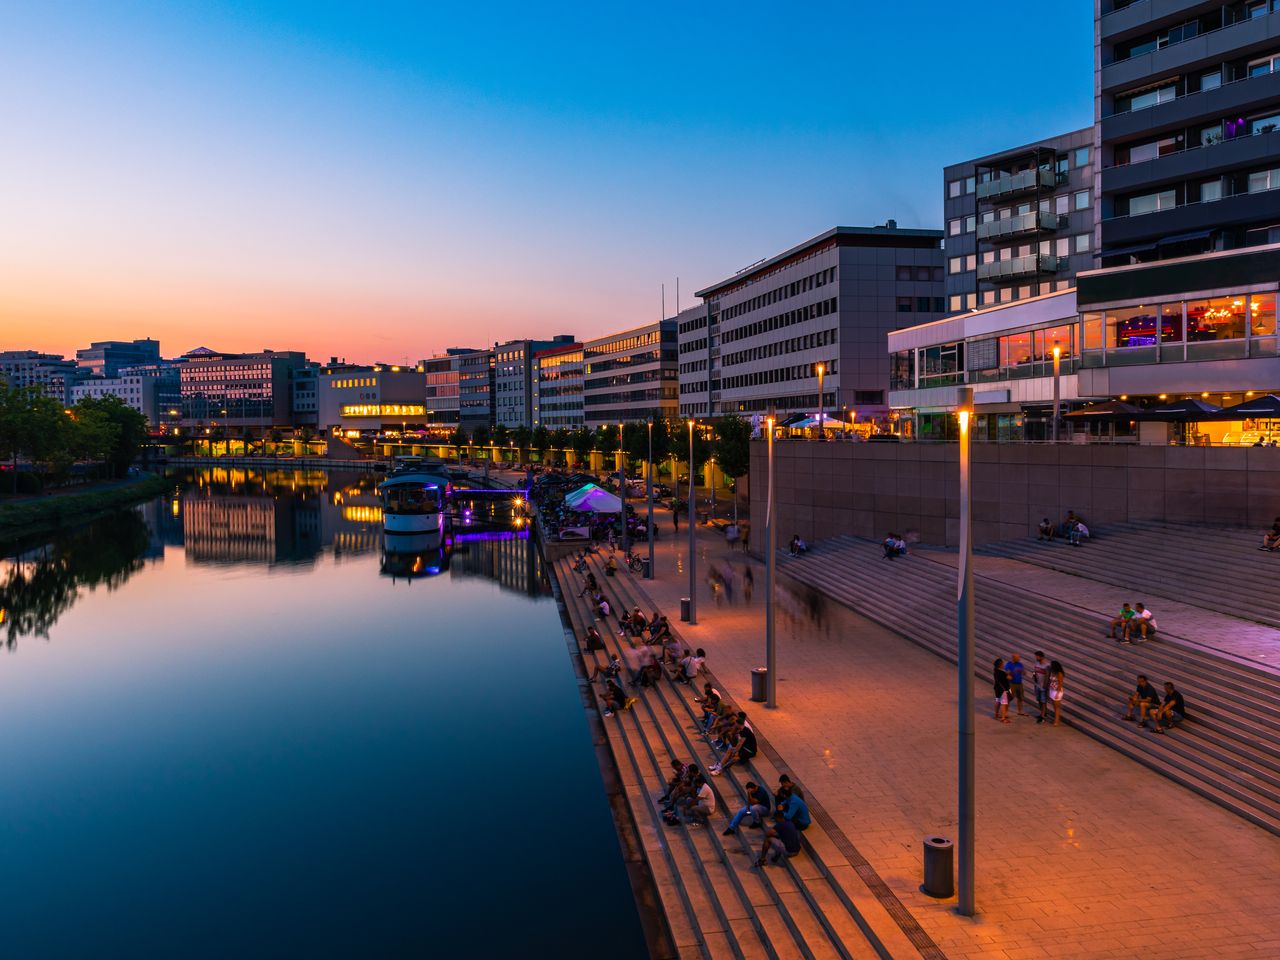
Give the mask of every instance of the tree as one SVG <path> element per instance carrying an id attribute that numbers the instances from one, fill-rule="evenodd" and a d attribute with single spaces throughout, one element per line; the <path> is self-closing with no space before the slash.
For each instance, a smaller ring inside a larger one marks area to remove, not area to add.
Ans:
<path id="1" fill-rule="evenodd" d="M 611 423 L 597 428 L 595 436 L 595 449 L 607 457 L 615 453 L 619 448 L 619 428 Z"/>
<path id="2" fill-rule="evenodd" d="M 494 446 L 503 447 L 509 444 L 511 436 L 511 431 L 506 425 L 502 424 L 495 425 L 490 433 L 490 437 Z"/>
<path id="3" fill-rule="evenodd" d="M 76 419 L 94 412 L 101 415 L 114 429 L 110 447 L 105 458 L 113 476 L 123 477 L 132 463 L 136 460 L 147 437 L 147 420 L 141 412 L 126 404 L 117 396 L 108 395 L 98 398 L 83 398 L 75 408 Z"/>
<path id="4" fill-rule="evenodd" d="M 715 435 L 714 454 L 725 476 L 730 479 L 734 494 L 734 514 L 736 523 L 738 504 L 736 486 L 736 481 L 750 470 L 750 439 L 752 431 L 751 425 L 743 418 L 736 416 L 726 416 L 716 420 L 714 426 Z"/>
<path id="5" fill-rule="evenodd" d="M 561 451 L 570 451 L 573 440 L 573 432 L 567 428 L 558 428 L 550 432 L 550 446 L 554 449 Z"/>
<path id="6" fill-rule="evenodd" d="M 471 438 L 472 443 L 477 446 L 482 447 L 488 446 L 491 438 L 491 434 L 488 426 L 482 424 L 475 427 L 472 433 Z"/>
<path id="7" fill-rule="evenodd" d="M 551 445 L 551 435 L 545 426 L 539 425 L 533 429 L 530 439 L 530 443 L 533 449 L 538 455 L 540 460 L 545 462 L 547 452 Z"/>
<path id="8" fill-rule="evenodd" d="M 595 436 L 589 429 L 584 426 L 573 431 L 570 443 L 575 456 L 575 467 L 588 459 L 594 447 L 595 441 Z"/>
<path id="9" fill-rule="evenodd" d="M 455 455 L 460 459 L 462 448 L 468 444 L 468 435 L 460 425 L 453 430 L 448 439 L 449 444 L 455 448 Z"/>
<path id="10" fill-rule="evenodd" d="M 531 442 L 532 436 L 532 431 L 525 424 L 520 424 L 513 430 L 511 435 L 512 441 L 519 451 L 520 455 L 519 459 L 524 460 L 527 458 L 527 452 Z"/>

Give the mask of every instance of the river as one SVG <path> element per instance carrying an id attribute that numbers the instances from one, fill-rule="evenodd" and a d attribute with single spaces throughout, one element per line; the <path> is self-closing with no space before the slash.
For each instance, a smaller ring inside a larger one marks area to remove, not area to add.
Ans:
<path id="1" fill-rule="evenodd" d="M 520 535 L 473 532 L 460 538 L 452 555 L 384 562 L 379 511 L 370 476 L 214 469 L 195 473 L 172 495 L 50 539 L 21 544 L 0 561 L 0 869 L 4 892 L 0 947 L 11 957 L 426 957 L 643 957 L 643 938 L 567 653 L 561 622 L 534 545 Z"/>

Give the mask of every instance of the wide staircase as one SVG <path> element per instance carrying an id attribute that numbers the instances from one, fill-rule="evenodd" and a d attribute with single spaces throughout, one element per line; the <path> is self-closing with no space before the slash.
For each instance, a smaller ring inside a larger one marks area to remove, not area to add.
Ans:
<path id="1" fill-rule="evenodd" d="M 1063 722 L 1260 826 L 1280 836 L 1280 676 L 1200 647 L 1183 646 L 1161 637 L 1136 646 L 1122 646 L 1107 637 L 1108 621 L 1104 616 L 979 575 L 975 577 L 975 677 L 990 682 L 994 658 L 1019 653 L 1028 664 L 1037 648 L 1063 663 L 1067 682 Z M 877 542 L 840 536 L 816 545 L 801 559 L 779 553 L 779 574 L 817 588 L 829 597 L 948 660 L 956 662 L 956 569 L 925 550 L 889 562 Z M 1158 690 L 1169 679 L 1184 694 L 1191 719 L 1162 737 L 1120 720 L 1138 673 L 1145 673 Z"/>
<path id="2" fill-rule="evenodd" d="M 761 754 L 745 767 L 736 764 L 718 778 L 708 775 L 718 756 L 701 730 L 701 707 L 692 699 L 707 678 L 742 711 L 750 707 L 709 674 L 693 687 L 664 679 L 650 689 L 626 688 L 638 700 L 632 708 L 601 719 L 665 914 L 675 954 L 683 958 L 803 958 L 944 957 L 939 950 L 810 795 L 813 824 L 803 835 L 804 851 L 780 866 L 754 867 L 763 834 L 743 824 L 735 835 L 723 836 L 729 818 L 742 806 L 748 779 L 773 790 L 785 768 L 759 732 Z M 604 637 L 609 653 L 623 658 L 640 642 L 622 635 L 616 614 L 638 606 L 649 612 L 651 604 L 626 570 L 608 578 L 601 557 L 588 562 L 614 612 L 604 621 L 597 620 L 589 598 L 578 598 L 583 579 L 573 572 L 571 557 L 554 562 L 560 600 L 579 639 L 593 622 Z M 699 765 L 716 794 L 716 812 L 707 827 L 664 824 L 657 798 L 664 792 L 672 758 Z M 582 653 L 585 670 L 608 661 L 604 653 Z M 584 694 L 597 703 L 603 687 L 583 678 Z"/>
<path id="3" fill-rule="evenodd" d="M 1133 590 L 1135 599 L 1159 596 L 1280 628 L 1280 553 L 1260 551 L 1262 532 L 1258 530 L 1150 522 L 1109 525 L 1077 549 L 1059 540 L 1048 543 L 1029 538 L 992 544 L 979 549 L 979 553 L 1003 557 Z"/>

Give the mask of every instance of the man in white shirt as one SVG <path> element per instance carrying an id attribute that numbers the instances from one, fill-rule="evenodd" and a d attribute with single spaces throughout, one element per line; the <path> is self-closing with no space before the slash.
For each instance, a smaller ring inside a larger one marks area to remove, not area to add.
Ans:
<path id="1" fill-rule="evenodd" d="M 1130 623 L 1130 633 L 1136 631 L 1138 635 L 1137 642 L 1145 641 L 1157 632 L 1157 623 L 1151 611 L 1145 607 L 1143 603 L 1137 603 L 1135 607 L 1135 614 Z"/>
<path id="2" fill-rule="evenodd" d="M 694 785 L 695 791 L 693 795 L 684 799 L 684 807 L 687 818 L 693 823 L 703 826 L 707 825 L 709 816 L 715 812 L 716 804 L 714 792 L 702 774 L 697 774 Z"/>

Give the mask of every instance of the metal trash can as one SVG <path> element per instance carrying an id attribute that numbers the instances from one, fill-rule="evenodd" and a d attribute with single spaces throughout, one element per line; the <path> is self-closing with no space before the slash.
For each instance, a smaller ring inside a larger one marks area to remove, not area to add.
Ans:
<path id="1" fill-rule="evenodd" d="M 691 602 L 689 598 L 681 598 L 680 603 L 680 619 L 683 623 L 689 621 L 690 617 L 690 610 Z"/>
<path id="2" fill-rule="evenodd" d="M 751 695 L 750 699 L 754 702 L 765 702 L 767 699 L 767 685 L 768 669 L 765 667 L 757 667 L 752 669 L 751 682 Z"/>
<path id="3" fill-rule="evenodd" d="M 642 578 L 647 580 L 651 578 L 650 562 L 648 557 L 643 557 L 641 560 L 641 570 Z"/>
<path id="4" fill-rule="evenodd" d="M 935 898 L 944 899 L 953 897 L 955 893 L 954 870 L 954 845 L 950 839 L 937 836 L 926 836 L 924 840 L 924 854 L 923 865 L 924 881 L 920 889 L 925 894 Z"/>

